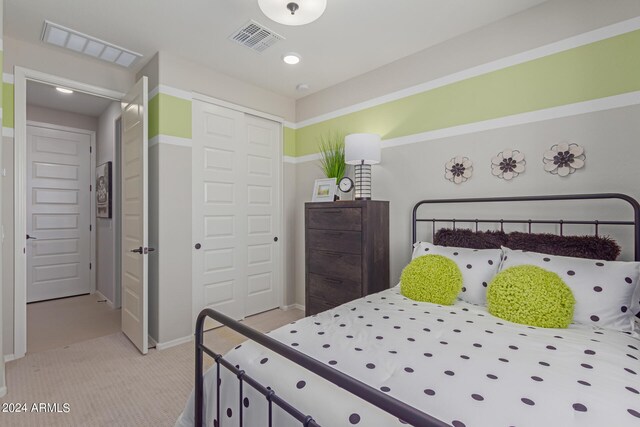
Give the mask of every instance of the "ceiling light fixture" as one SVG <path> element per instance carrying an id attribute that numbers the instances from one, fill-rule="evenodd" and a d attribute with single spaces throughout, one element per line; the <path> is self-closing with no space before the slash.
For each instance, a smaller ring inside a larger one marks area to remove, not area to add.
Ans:
<path id="1" fill-rule="evenodd" d="M 284 55 L 283 56 L 283 60 L 285 63 L 290 65 L 294 65 L 299 63 L 301 59 L 300 55 L 296 53 L 291 52 Z"/>
<path id="2" fill-rule="evenodd" d="M 58 87 L 56 87 L 56 90 L 61 93 L 66 94 L 72 94 L 73 92 L 74 91 L 66 88 Z"/>
<path id="3" fill-rule="evenodd" d="M 266 16 L 276 22 L 286 25 L 296 26 L 308 24 L 318 19 L 324 12 L 326 8 L 327 0 L 258 0 L 259 7 Z"/>

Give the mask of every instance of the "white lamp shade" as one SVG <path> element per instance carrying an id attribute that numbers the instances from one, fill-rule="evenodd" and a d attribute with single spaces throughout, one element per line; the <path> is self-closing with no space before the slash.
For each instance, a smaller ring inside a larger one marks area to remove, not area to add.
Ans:
<path id="1" fill-rule="evenodd" d="M 258 0 L 259 7 L 266 16 L 270 19 L 281 24 L 293 26 L 304 25 L 312 22 L 319 18 L 324 13 L 327 4 L 327 0 Z M 298 8 L 293 15 L 287 7 L 288 3 L 294 3 L 298 5 Z"/>
<path id="2" fill-rule="evenodd" d="M 346 135 L 345 140 L 345 163 L 353 165 L 360 164 L 378 164 L 381 160 L 381 135 L 364 133 Z"/>

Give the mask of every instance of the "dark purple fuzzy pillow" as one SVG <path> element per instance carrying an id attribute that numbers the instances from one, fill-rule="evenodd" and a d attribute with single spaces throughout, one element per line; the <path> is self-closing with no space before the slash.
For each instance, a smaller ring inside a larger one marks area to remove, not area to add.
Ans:
<path id="1" fill-rule="evenodd" d="M 608 237 L 584 236 L 560 236 L 552 234 L 541 234 L 517 232 L 513 232 L 508 235 L 508 240 L 505 246 L 515 250 L 523 250 L 559 256 L 564 256 L 612 261 L 617 259 L 621 250 L 619 245 L 612 239 Z"/>
<path id="2" fill-rule="evenodd" d="M 481 231 L 475 232 L 469 229 L 450 229 L 444 228 L 437 231 L 432 242 L 436 245 L 443 246 L 467 248 L 474 249 L 499 249 L 503 246 L 507 246 L 507 235 L 501 231 Z"/>

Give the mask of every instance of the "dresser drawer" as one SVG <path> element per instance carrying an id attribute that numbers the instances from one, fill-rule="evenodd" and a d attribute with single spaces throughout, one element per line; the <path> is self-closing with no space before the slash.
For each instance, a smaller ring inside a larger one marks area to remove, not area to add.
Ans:
<path id="1" fill-rule="evenodd" d="M 362 293 L 360 282 L 342 279 L 337 279 L 311 273 L 308 276 L 308 290 L 310 296 L 333 302 L 339 305 L 361 297 Z"/>
<path id="2" fill-rule="evenodd" d="M 319 208 L 317 209 L 309 209 L 307 227 L 311 229 L 346 230 L 357 231 L 361 230 L 362 213 L 360 208 Z"/>
<path id="3" fill-rule="evenodd" d="M 336 307 L 337 305 L 326 301 L 322 299 L 311 297 L 309 297 L 309 307 L 306 307 L 306 315 L 308 316 L 320 313 L 325 311 Z"/>
<path id="4" fill-rule="evenodd" d="M 307 236 L 308 240 L 307 244 L 310 249 L 338 252 L 357 254 L 360 254 L 362 249 L 362 233 L 357 231 L 328 230 L 310 229 Z"/>
<path id="5" fill-rule="evenodd" d="M 308 258 L 308 273 L 314 273 L 333 278 L 360 282 L 361 278 L 361 255 L 310 250 Z"/>

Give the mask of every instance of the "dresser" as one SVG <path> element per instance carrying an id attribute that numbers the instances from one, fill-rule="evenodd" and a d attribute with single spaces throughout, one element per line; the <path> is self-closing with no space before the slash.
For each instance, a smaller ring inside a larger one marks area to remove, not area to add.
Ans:
<path id="1" fill-rule="evenodd" d="M 389 260 L 389 201 L 364 200 L 360 201 L 340 201 L 329 203 L 305 203 L 305 241 L 306 263 L 305 306 L 307 316 L 321 312 L 358 298 L 387 289 L 390 285 Z"/>

